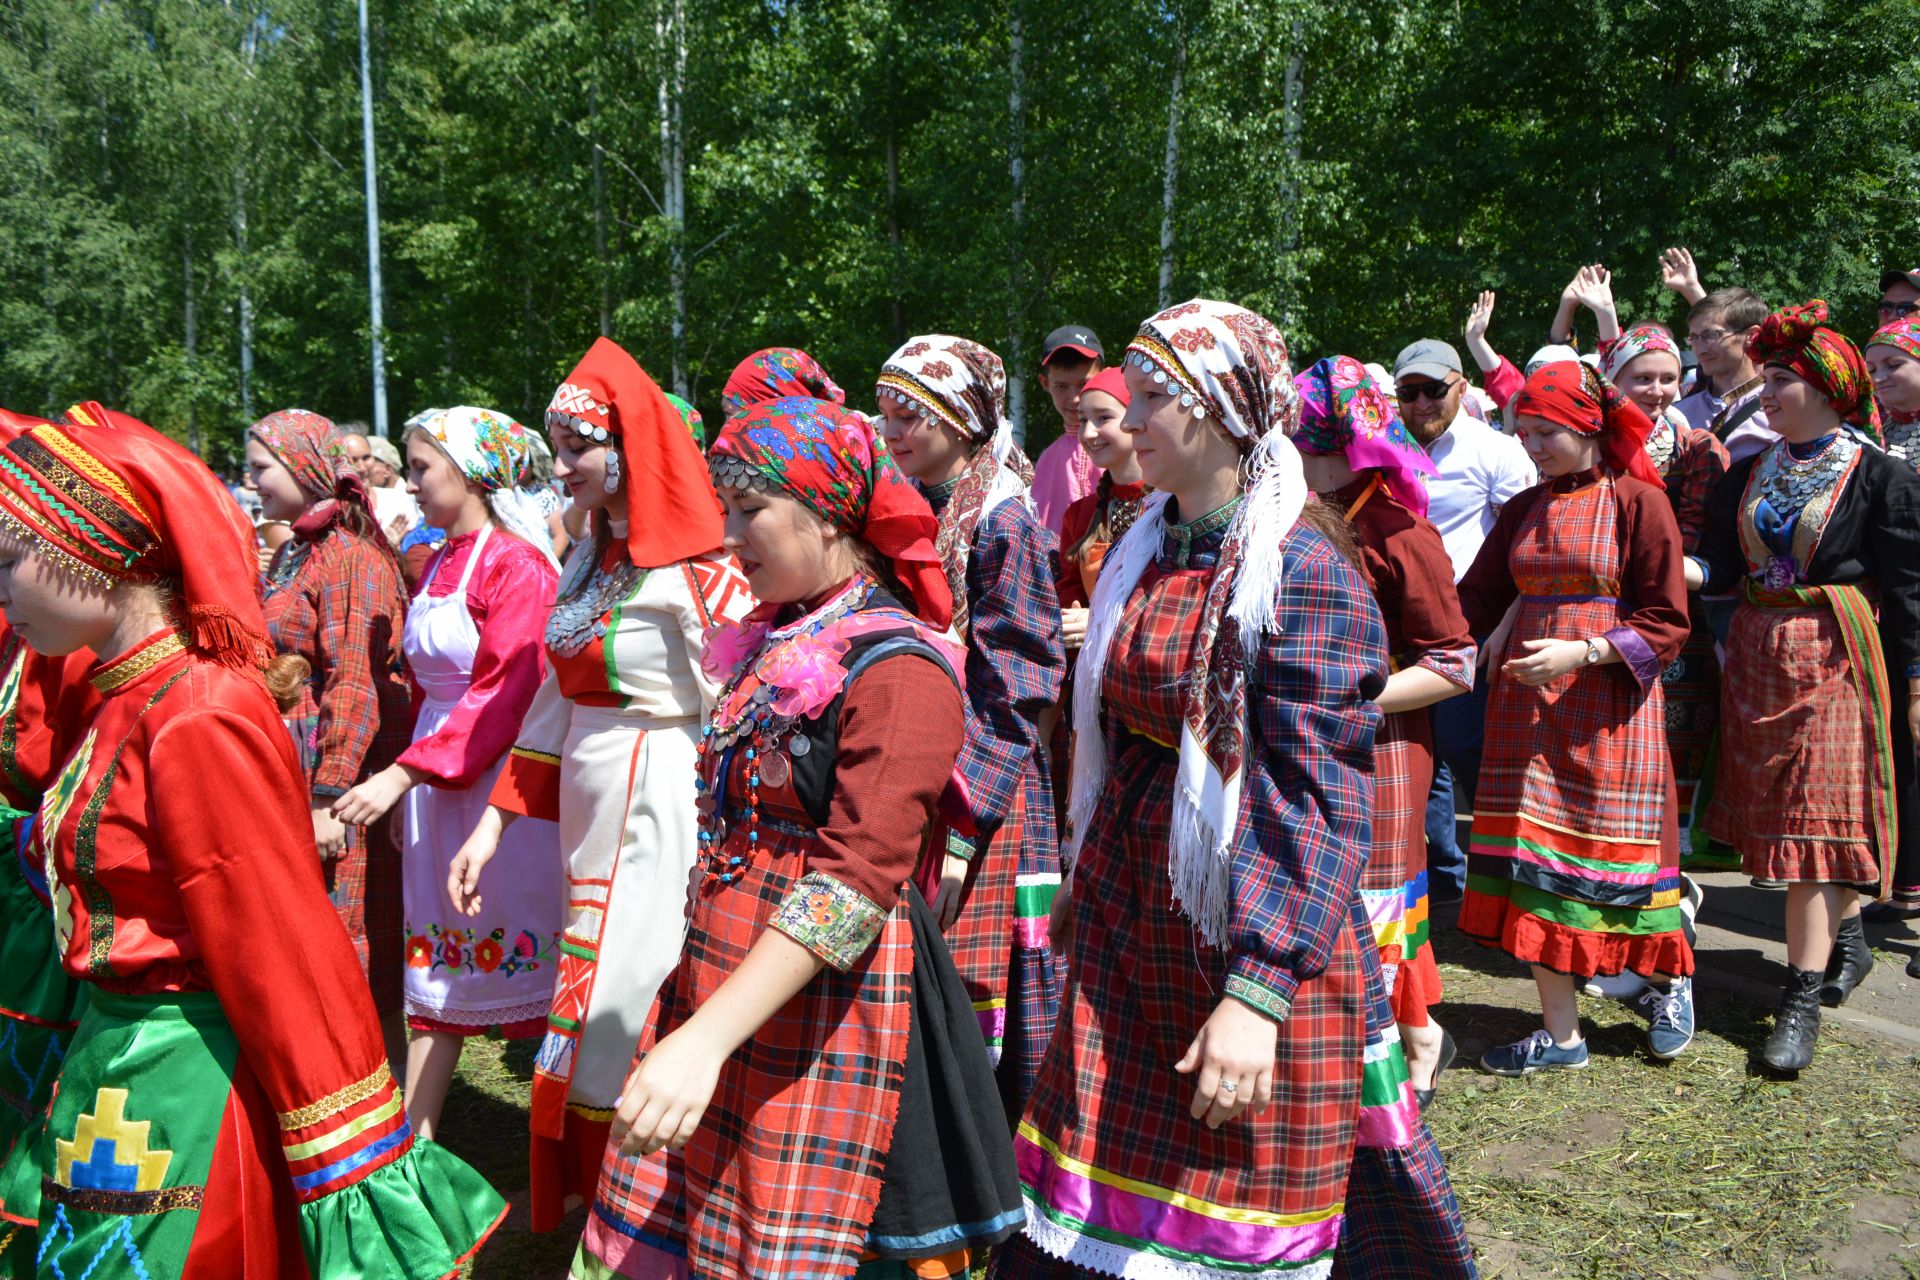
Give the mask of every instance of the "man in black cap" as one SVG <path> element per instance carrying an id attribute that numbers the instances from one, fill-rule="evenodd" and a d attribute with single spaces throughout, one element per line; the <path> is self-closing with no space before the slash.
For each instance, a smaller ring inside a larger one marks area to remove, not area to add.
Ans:
<path id="1" fill-rule="evenodd" d="M 1881 297 L 1878 307 L 1877 325 L 1882 326 L 1920 314 L 1920 267 L 1910 270 L 1889 270 L 1882 275 L 1879 282 Z"/>
<path id="2" fill-rule="evenodd" d="M 1040 380 L 1062 418 L 1062 434 L 1036 458 L 1032 495 L 1037 516 L 1058 536 L 1067 508 L 1077 499 L 1093 491 L 1102 472 L 1086 454 L 1079 441 L 1078 396 L 1086 381 L 1103 367 L 1103 349 L 1090 327 L 1070 323 L 1051 332 L 1042 344 Z"/>

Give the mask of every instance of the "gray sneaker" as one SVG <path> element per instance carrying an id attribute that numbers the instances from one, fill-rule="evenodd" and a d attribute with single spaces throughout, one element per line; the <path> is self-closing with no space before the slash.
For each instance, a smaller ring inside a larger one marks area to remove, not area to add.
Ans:
<path id="1" fill-rule="evenodd" d="M 1653 1057 L 1664 1062 L 1678 1057 L 1690 1044 L 1695 1034 L 1695 1012 L 1691 977 L 1679 977 L 1671 980 L 1666 989 L 1650 985 L 1638 1002 L 1649 1020 L 1648 1047 Z"/>
<path id="2" fill-rule="evenodd" d="M 1521 1041 L 1489 1050 L 1481 1057 L 1481 1066 L 1492 1074 L 1509 1077 L 1527 1076 L 1544 1070 L 1563 1069 L 1584 1069 L 1589 1065 L 1588 1050 L 1584 1042 L 1570 1048 L 1557 1047 L 1549 1032 L 1541 1028 Z"/>

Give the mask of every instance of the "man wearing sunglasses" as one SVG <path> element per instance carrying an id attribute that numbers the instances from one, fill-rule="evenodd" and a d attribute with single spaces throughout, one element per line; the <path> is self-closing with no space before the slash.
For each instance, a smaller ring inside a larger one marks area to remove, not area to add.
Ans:
<path id="1" fill-rule="evenodd" d="M 1920 267 L 1912 270 L 1890 270 L 1883 274 L 1879 282 L 1881 297 L 1877 310 L 1877 327 L 1920 315 Z"/>
<path id="2" fill-rule="evenodd" d="M 1446 342 L 1424 338 L 1401 350 L 1393 369 L 1399 412 L 1410 433 L 1425 447 L 1438 473 L 1429 478 L 1429 519 L 1439 528 L 1457 582 L 1472 564 L 1504 503 L 1537 481 L 1537 471 L 1520 442 L 1470 415 L 1463 406 L 1468 387 L 1457 350 Z M 1436 767 L 1426 815 L 1430 900 L 1437 903 L 1457 901 L 1463 896 L 1466 864 L 1457 833 L 1458 810 L 1469 809 L 1477 782 L 1488 686 L 1482 680 L 1471 695 L 1450 699 L 1433 707 Z"/>

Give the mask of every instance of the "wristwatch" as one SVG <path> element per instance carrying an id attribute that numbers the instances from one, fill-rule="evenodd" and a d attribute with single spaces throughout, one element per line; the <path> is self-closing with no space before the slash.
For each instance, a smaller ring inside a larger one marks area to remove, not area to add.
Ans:
<path id="1" fill-rule="evenodd" d="M 1586 646 L 1584 665 L 1590 666 L 1600 663 L 1601 653 L 1596 640 L 1590 639 L 1585 642 Z"/>

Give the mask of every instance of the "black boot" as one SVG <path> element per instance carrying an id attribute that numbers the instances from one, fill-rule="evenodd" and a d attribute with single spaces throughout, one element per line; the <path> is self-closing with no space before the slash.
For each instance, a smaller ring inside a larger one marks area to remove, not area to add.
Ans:
<path id="1" fill-rule="evenodd" d="M 1825 973 L 1825 980 L 1820 989 L 1820 1002 L 1827 1007 L 1838 1007 L 1844 1004 L 1851 993 L 1864 979 L 1875 963 L 1872 951 L 1864 936 L 1861 917 L 1857 915 L 1841 920 Z"/>
<path id="2" fill-rule="evenodd" d="M 1775 1025 L 1761 1052 L 1761 1061 L 1771 1070 L 1784 1073 L 1795 1073 L 1810 1065 L 1814 1055 L 1820 1022 L 1819 990 L 1823 977 L 1819 972 L 1802 970 L 1788 965 L 1788 976 L 1775 1017 Z"/>

